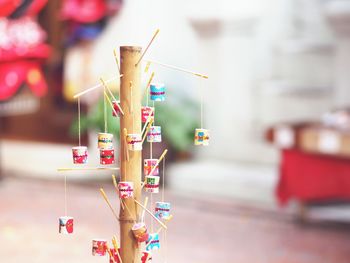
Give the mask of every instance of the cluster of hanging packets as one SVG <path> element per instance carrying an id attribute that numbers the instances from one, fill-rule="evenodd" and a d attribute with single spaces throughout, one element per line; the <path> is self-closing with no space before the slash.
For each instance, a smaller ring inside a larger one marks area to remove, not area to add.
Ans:
<path id="1" fill-rule="evenodd" d="M 141 259 L 142 263 L 148 262 L 152 260 L 151 250 L 155 250 L 160 249 L 160 243 L 159 234 L 161 227 L 157 232 L 149 234 L 144 221 L 144 216 L 142 216 L 142 221 L 134 223 L 132 230 L 135 239 L 140 243 L 146 242 L 146 250 L 142 252 Z M 165 154 L 159 159 L 144 159 L 144 167 L 145 181 L 143 184 L 146 192 L 152 193 L 159 193 L 159 164 L 162 158 Z M 100 151 L 100 164 L 105 165 L 115 164 L 113 144 L 113 134 L 105 132 L 98 133 L 98 147 Z M 92 255 L 104 256 L 108 254 L 110 257 L 110 262 L 121 262 L 120 253 L 116 237 L 113 237 L 112 242 L 114 248 L 109 248 L 107 240 L 103 239 L 93 239 L 92 244 Z M 171 203 L 162 201 L 156 202 L 154 216 L 159 220 L 170 221 L 172 217 L 170 210 Z M 88 152 L 86 146 L 81 146 L 79 142 L 79 146 L 73 147 L 72 150 L 74 164 L 83 164 L 87 163 Z M 165 101 L 165 84 L 153 83 L 150 86 L 150 99 L 153 101 Z M 142 151 L 142 134 L 127 134 L 126 139 L 129 151 Z M 133 183 L 124 181 L 118 183 L 119 197 L 121 200 L 127 198 L 133 198 Z M 68 234 L 73 233 L 73 217 L 67 216 L 63 216 L 59 218 L 59 233 Z M 194 145 L 202 145 L 207 146 L 209 143 L 209 132 L 207 129 L 195 128 Z M 161 126 L 152 126 L 147 127 L 147 142 L 154 143 L 162 141 L 161 132 Z M 141 111 L 141 119 L 145 126 L 154 122 L 155 107 L 142 106 Z M 120 116 L 121 110 L 118 101 L 113 100 L 112 103 L 114 109 L 112 113 L 114 117 Z"/>

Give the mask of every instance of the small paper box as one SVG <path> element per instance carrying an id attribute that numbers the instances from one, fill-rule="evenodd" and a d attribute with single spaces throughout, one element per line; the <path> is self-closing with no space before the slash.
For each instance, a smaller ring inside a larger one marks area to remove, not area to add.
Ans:
<path id="1" fill-rule="evenodd" d="M 154 234 L 149 234 L 149 238 L 146 245 L 146 251 L 148 251 L 160 249 L 160 245 L 159 234 L 157 233 L 152 233 Z"/>
<path id="2" fill-rule="evenodd" d="M 195 132 L 194 145 L 199 145 L 208 146 L 209 144 L 209 130 L 205 129 L 195 129 Z"/>
<path id="3" fill-rule="evenodd" d="M 151 126 L 147 134 L 147 142 L 160 142 L 162 141 L 161 132 L 161 126 Z"/>
<path id="4" fill-rule="evenodd" d="M 160 177 L 158 176 L 147 176 L 145 177 L 146 181 L 145 188 L 146 192 L 154 193 L 158 193 L 159 191 L 159 183 Z"/>
<path id="5" fill-rule="evenodd" d="M 74 221 L 73 217 L 65 216 L 63 216 L 59 218 L 59 233 L 64 234 L 72 234 L 73 232 L 73 227 Z"/>
<path id="6" fill-rule="evenodd" d="M 150 99 L 154 101 L 164 101 L 165 99 L 165 88 L 164 84 L 160 83 L 152 83 L 150 86 Z"/>
<path id="7" fill-rule="evenodd" d="M 127 198 L 133 197 L 133 182 L 130 182 L 122 181 L 120 182 L 119 182 L 118 186 L 120 198 L 124 199 Z"/>
<path id="8" fill-rule="evenodd" d="M 141 243 L 142 242 L 146 242 L 148 240 L 149 236 L 148 232 L 147 234 L 147 229 L 145 223 L 141 222 L 142 223 L 137 223 L 133 225 L 132 230 L 133 233 L 136 240 Z"/>
<path id="9" fill-rule="evenodd" d="M 157 164 L 158 160 L 159 159 L 144 159 L 144 172 L 145 176 L 150 175 L 156 176 L 159 175 L 159 164 L 158 166 Z M 156 165 L 157 165 L 157 166 L 151 174 L 150 174 L 152 170 Z"/>
<path id="10" fill-rule="evenodd" d="M 107 252 L 107 241 L 102 239 L 93 239 L 92 242 L 92 255 L 95 256 L 105 256 Z"/>
<path id="11" fill-rule="evenodd" d="M 155 216 L 159 219 L 168 219 L 170 216 L 170 210 L 171 204 L 167 202 L 156 202 L 155 209 Z"/>
<path id="12" fill-rule="evenodd" d="M 115 163 L 114 150 L 115 149 L 100 149 L 100 164 L 105 165 L 113 164 Z"/>
<path id="13" fill-rule="evenodd" d="M 151 114 L 151 118 L 148 120 L 152 120 L 154 117 L 154 107 L 142 106 L 141 109 L 141 117 L 142 123 L 146 123 L 148 119 L 150 114 Z"/>
<path id="14" fill-rule="evenodd" d="M 107 133 L 99 133 L 98 136 L 98 148 L 101 149 L 113 149 L 113 134 Z"/>
<path id="15" fill-rule="evenodd" d="M 141 151 L 142 149 L 142 139 L 141 134 L 129 134 L 127 135 L 127 139 L 128 149 L 131 151 Z"/>
<path id="16" fill-rule="evenodd" d="M 85 146 L 77 146 L 72 148 L 73 159 L 73 163 L 76 164 L 83 164 L 87 163 L 87 159 L 88 155 L 87 147 Z"/>

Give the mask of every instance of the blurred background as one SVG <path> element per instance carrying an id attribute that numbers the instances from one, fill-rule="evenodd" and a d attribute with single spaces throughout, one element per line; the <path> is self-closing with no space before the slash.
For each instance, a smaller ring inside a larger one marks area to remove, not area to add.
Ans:
<path id="1" fill-rule="evenodd" d="M 169 149 L 165 169 L 166 199 L 171 202 L 174 216 L 166 235 L 162 235 L 162 249 L 153 254 L 154 262 L 297 262 L 350 262 L 350 110 L 350 2 L 345 0 L 261 0 L 233 1 L 89 0 L 13 0 L 0 3 L 0 208 L 0 262 L 108 262 L 107 258 L 91 257 L 91 240 L 96 237 L 110 238 L 119 232 L 118 225 L 97 190 L 103 186 L 118 210 L 110 173 L 97 171 L 67 172 L 69 214 L 75 218 L 75 234 L 66 236 L 58 234 L 58 217 L 64 213 L 64 174 L 56 172 L 58 167 L 72 167 L 71 147 L 78 145 L 77 104 L 72 95 L 99 84 L 100 76 L 109 81 L 108 85 L 118 97 L 118 70 L 113 53 L 114 48 L 118 54 L 120 45 L 137 45 L 146 47 L 156 29 L 161 30 L 144 58 L 180 67 L 208 75 L 210 79 L 203 79 L 154 64 L 142 76 L 142 87 L 146 85 L 152 71 L 156 73 L 154 81 L 166 84 L 166 101 L 156 103 L 156 123 L 162 126 L 163 142 L 153 145 L 154 155 L 159 156 L 165 147 Z M 98 167 L 97 133 L 104 128 L 102 91 L 97 89 L 81 99 L 81 118 L 82 144 L 89 146 L 89 165 Z M 201 123 L 201 103 L 203 111 L 203 128 L 210 129 L 210 145 L 205 147 L 193 145 L 194 131 Z M 108 129 L 119 138 L 118 118 L 109 117 Z M 148 157 L 149 145 L 145 145 L 144 158 Z"/>

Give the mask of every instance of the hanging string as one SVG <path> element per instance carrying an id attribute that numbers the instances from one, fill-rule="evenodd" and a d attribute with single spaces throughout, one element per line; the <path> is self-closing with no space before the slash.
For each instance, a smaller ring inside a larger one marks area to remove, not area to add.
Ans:
<path id="1" fill-rule="evenodd" d="M 153 157 L 153 144 L 154 143 L 150 142 L 150 159 L 154 158 Z M 153 108 L 154 110 L 153 115 L 154 113 L 153 121 L 153 125 L 155 125 L 155 109 L 154 100 L 153 102 Z"/>
<path id="2" fill-rule="evenodd" d="M 153 123 L 154 127 L 156 125 L 155 122 L 155 116 L 156 118 L 155 111 L 155 103 L 154 100 L 152 105 L 154 110 L 154 116 L 153 120 L 154 119 Z"/>
<path id="3" fill-rule="evenodd" d="M 163 229 L 166 231 L 163 232 L 164 248 L 164 262 L 166 263 L 167 261 L 167 229 Z"/>
<path id="4" fill-rule="evenodd" d="M 65 173 L 64 180 L 64 192 L 65 190 L 64 198 L 64 202 L 65 216 L 67 216 L 67 185 L 66 180 L 67 182 L 66 178 L 66 174 Z"/>
<path id="5" fill-rule="evenodd" d="M 153 193 L 151 193 L 150 196 L 151 196 L 150 199 L 150 211 L 153 211 Z M 155 220 L 151 220 L 151 230 L 152 234 L 154 230 L 154 226 L 153 221 Z"/>
<path id="6" fill-rule="evenodd" d="M 79 146 L 81 146 L 81 120 L 80 115 L 81 117 L 80 110 L 80 97 L 78 97 L 78 134 L 79 142 Z"/>
<path id="7" fill-rule="evenodd" d="M 106 134 L 108 129 L 107 124 L 107 112 L 106 101 L 106 97 L 104 96 L 103 104 L 104 108 L 104 124 L 105 128 L 104 128 L 105 130 L 105 132 Z M 106 90 L 104 86 L 104 94 L 106 94 Z"/>
<path id="8" fill-rule="evenodd" d="M 149 96 L 150 96 L 149 92 L 147 92 L 148 87 L 146 87 L 146 93 L 147 91 L 146 98 L 146 106 L 149 106 Z"/>
<path id="9" fill-rule="evenodd" d="M 202 91 L 203 87 L 203 82 L 201 81 L 202 86 L 201 84 L 200 87 L 201 85 L 200 92 L 200 127 L 203 128 L 203 93 Z"/>
<path id="10" fill-rule="evenodd" d="M 165 184 L 165 166 L 166 158 L 165 156 L 163 161 L 162 176 L 162 180 L 163 178 L 162 183 L 162 202 L 164 202 L 164 198 Z"/>

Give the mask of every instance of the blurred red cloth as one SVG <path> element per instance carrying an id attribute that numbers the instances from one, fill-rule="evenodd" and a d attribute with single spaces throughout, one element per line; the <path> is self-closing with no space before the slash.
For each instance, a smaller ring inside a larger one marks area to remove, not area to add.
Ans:
<path id="1" fill-rule="evenodd" d="M 276 194 L 279 202 L 282 205 L 286 204 L 291 198 L 306 202 L 311 201 L 336 200 L 350 200 L 350 159 L 340 158 L 324 155 L 311 154 L 292 149 L 294 150 L 282 150 L 280 169 L 280 176 L 278 185 L 276 190 Z"/>

